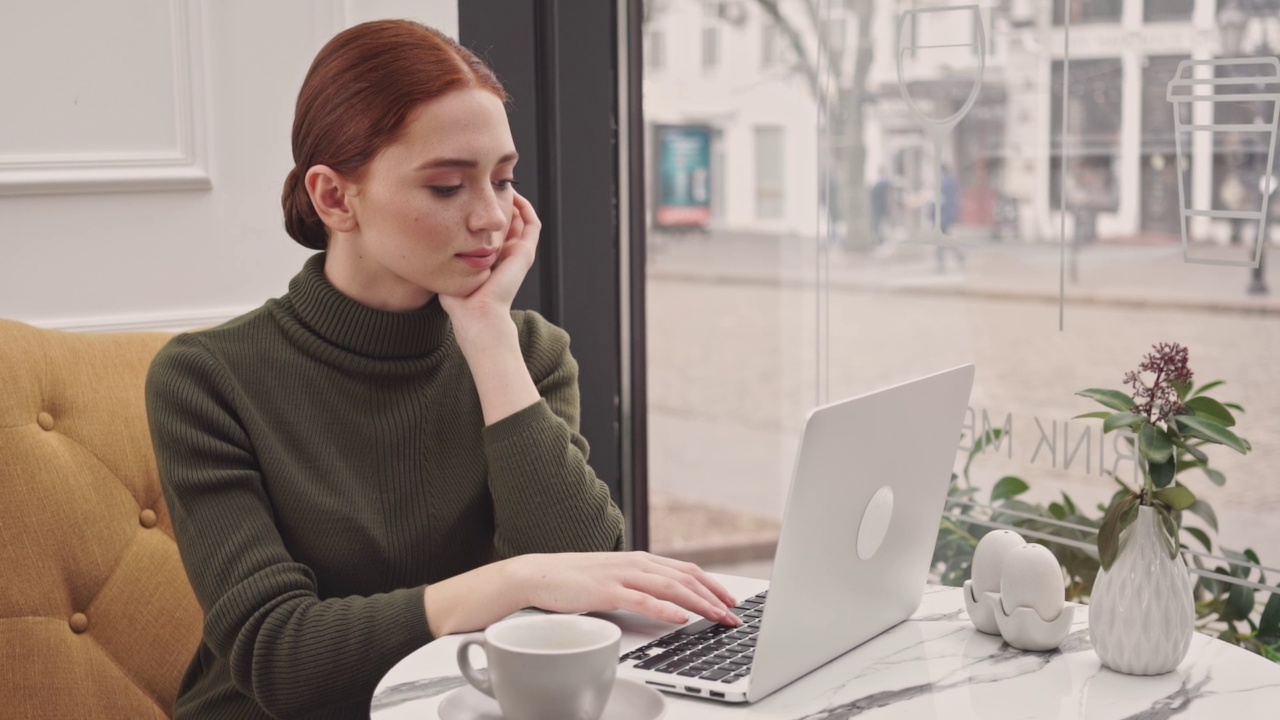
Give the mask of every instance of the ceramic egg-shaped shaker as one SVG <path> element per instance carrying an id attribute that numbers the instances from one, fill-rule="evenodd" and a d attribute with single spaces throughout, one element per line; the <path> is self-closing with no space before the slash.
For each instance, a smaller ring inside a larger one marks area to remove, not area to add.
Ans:
<path id="1" fill-rule="evenodd" d="M 1001 578 L 1004 565 L 1010 552 L 1027 544 L 1025 540 L 1019 533 L 1009 530 L 996 530 L 986 534 L 979 542 L 974 553 L 971 566 L 973 599 L 981 600 L 985 592 L 1001 593 Z"/>
<path id="2" fill-rule="evenodd" d="M 1061 566 L 1051 551 L 1043 545 L 1032 543 L 1013 550 L 1005 556 L 1000 586 L 1000 602 L 1005 615 L 1012 614 L 1017 608 L 1024 607 L 1033 609 L 1042 621 L 1049 622 L 1055 620 L 1060 614 L 1065 603 L 1065 586 Z"/>

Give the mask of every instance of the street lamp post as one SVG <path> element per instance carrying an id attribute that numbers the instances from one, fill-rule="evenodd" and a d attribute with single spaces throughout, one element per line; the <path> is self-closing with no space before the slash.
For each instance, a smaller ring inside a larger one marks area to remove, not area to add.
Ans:
<path id="1" fill-rule="evenodd" d="M 1230 57 L 1239 57 L 1243 55 L 1266 56 L 1271 54 L 1266 23 L 1280 15 L 1280 0 L 1228 0 L 1216 15 L 1224 53 Z M 1267 218 L 1263 217 L 1255 241 L 1255 253 L 1258 259 L 1257 265 L 1251 269 L 1251 277 L 1247 292 L 1251 295 L 1266 295 L 1269 291 L 1265 281 L 1265 255 L 1267 244 Z M 1260 22 L 1262 34 L 1261 41 L 1256 48 L 1251 48 L 1249 52 L 1244 52 L 1243 44 L 1250 22 L 1256 19 Z M 1267 162 L 1265 157 L 1259 183 L 1259 191 L 1264 199 L 1275 191 L 1275 179 L 1266 175 Z"/>

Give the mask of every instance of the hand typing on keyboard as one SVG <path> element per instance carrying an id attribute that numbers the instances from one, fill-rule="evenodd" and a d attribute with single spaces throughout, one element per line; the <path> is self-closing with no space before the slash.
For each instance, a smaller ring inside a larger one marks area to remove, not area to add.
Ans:
<path id="1" fill-rule="evenodd" d="M 703 620 L 687 625 L 652 642 L 622 655 L 620 662 L 637 661 L 635 668 L 684 677 L 696 677 L 708 680 L 731 683 L 750 674 L 756 641 L 767 598 L 766 591 L 744 601 L 730 611 L 740 619 L 741 626 L 735 628 Z"/>
<path id="2" fill-rule="evenodd" d="M 564 553 L 523 555 L 511 560 L 520 562 L 517 582 L 529 589 L 528 605 L 558 612 L 579 612 L 625 610 L 673 623 L 687 623 L 690 611 L 702 616 L 708 624 L 719 623 L 734 627 L 742 623 L 729 608 L 737 604 L 734 598 L 721 584 L 696 565 L 644 552 Z"/>

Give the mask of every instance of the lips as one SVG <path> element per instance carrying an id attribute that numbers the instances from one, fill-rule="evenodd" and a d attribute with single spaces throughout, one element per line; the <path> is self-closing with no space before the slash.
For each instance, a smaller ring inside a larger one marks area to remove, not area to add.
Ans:
<path id="1" fill-rule="evenodd" d="M 497 249 L 489 249 L 485 250 L 480 250 L 467 253 L 460 253 L 455 256 L 463 263 L 473 268 L 482 269 L 490 267 L 495 263 L 498 255 Z"/>

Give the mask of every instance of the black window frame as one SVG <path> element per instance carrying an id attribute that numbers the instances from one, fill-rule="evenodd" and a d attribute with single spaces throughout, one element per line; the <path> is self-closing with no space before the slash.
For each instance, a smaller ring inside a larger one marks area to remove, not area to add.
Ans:
<path id="1" fill-rule="evenodd" d="M 521 155 L 516 175 L 543 223 L 538 257 L 516 299 L 516 307 L 536 310 L 570 334 L 572 352 L 580 368 L 581 432 L 591 447 L 589 462 L 627 518 L 629 549 L 649 549 L 644 294 L 645 241 L 641 87 L 642 72 L 642 0 L 468 0 L 459 3 L 459 41 L 491 64 L 510 96 L 509 119 L 515 144 Z"/>

